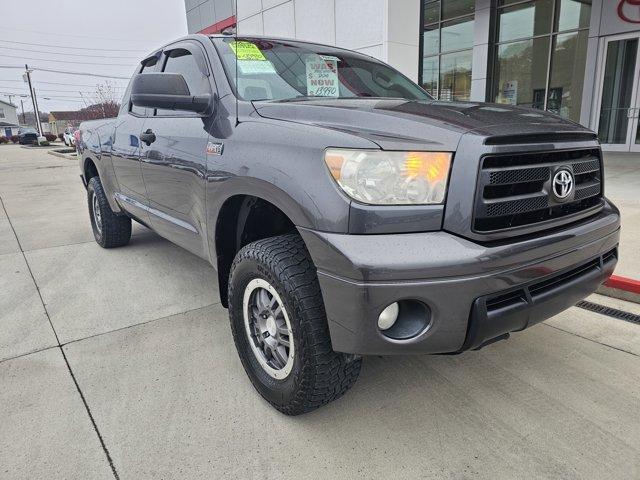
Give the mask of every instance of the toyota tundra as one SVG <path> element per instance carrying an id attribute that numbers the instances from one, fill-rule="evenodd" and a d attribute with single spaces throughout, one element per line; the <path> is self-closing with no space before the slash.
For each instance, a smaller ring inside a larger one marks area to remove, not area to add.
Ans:
<path id="1" fill-rule="evenodd" d="M 159 48 L 141 61 L 127 89 L 117 118 L 82 123 L 78 144 L 82 180 L 87 189 L 89 217 L 97 244 L 107 249 L 129 243 L 132 219 L 214 265 L 221 304 L 228 309 L 233 337 L 244 369 L 258 392 L 277 409 L 290 416 L 307 412 L 342 396 L 357 380 L 363 355 L 458 353 L 481 348 L 559 313 L 596 290 L 616 266 L 620 221 L 618 209 L 604 196 L 602 153 L 596 135 L 582 126 L 546 112 L 516 105 L 438 101 L 398 71 L 369 56 L 339 48 L 291 40 L 201 34 L 188 36 Z"/>

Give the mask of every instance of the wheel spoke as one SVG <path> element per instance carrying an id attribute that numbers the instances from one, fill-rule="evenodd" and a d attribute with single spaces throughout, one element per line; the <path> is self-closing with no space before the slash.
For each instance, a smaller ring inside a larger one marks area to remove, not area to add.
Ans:
<path id="1" fill-rule="evenodd" d="M 270 302 L 268 291 L 264 289 L 260 289 L 257 294 L 256 297 L 256 301 L 258 308 L 262 311 L 266 310 L 269 306 Z"/>
<path id="2" fill-rule="evenodd" d="M 290 341 L 288 337 L 286 339 L 282 334 L 278 333 L 277 340 L 279 344 L 284 346 L 285 347 L 289 348 L 290 346 Z"/>
<path id="3" fill-rule="evenodd" d="M 289 330 L 285 321 L 282 321 L 278 323 L 277 328 L 277 332 L 288 336 L 290 334 Z"/>
<path id="4" fill-rule="evenodd" d="M 275 305 L 279 306 L 279 305 L 275 296 L 272 296 L 269 303 L 269 309 L 273 310 Z"/>
<path id="5" fill-rule="evenodd" d="M 284 347 L 280 347 L 276 346 L 271 348 L 271 352 L 273 356 L 274 359 L 277 363 L 278 368 L 282 368 L 286 365 L 287 361 L 287 356 Z"/>

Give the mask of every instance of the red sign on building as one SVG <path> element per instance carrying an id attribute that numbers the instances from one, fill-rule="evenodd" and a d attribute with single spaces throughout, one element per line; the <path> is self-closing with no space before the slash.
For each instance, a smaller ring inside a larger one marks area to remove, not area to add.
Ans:
<path id="1" fill-rule="evenodd" d="M 640 0 L 619 0 L 617 9 L 617 13 L 620 19 L 626 22 L 631 23 L 636 23 L 640 24 Z"/>

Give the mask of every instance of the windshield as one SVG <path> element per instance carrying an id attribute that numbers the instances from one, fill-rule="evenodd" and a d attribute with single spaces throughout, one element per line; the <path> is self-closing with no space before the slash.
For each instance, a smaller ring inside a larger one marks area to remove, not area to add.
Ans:
<path id="1" fill-rule="evenodd" d="M 228 38 L 212 37 L 213 41 L 222 59 L 227 75 L 240 98 L 246 100 L 287 100 L 323 97 L 327 98 L 382 97 L 415 100 L 432 100 L 431 96 L 413 82 L 392 68 L 364 55 L 326 46 L 290 41 L 279 41 L 251 38 Z"/>
<path id="2" fill-rule="evenodd" d="M 19 129 L 19 133 L 37 133 L 37 132 L 34 128 L 28 127 L 24 127 Z"/>

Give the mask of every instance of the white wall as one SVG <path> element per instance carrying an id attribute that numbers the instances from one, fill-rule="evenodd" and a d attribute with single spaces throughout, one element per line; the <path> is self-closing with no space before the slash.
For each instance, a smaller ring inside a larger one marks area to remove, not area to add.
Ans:
<path id="1" fill-rule="evenodd" d="M 266 35 L 305 40 L 334 45 L 358 51 L 375 57 L 392 65 L 416 81 L 418 74 L 419 12 L 421 0 L 237 0 L 238 33 L 242 35 Z"/>

